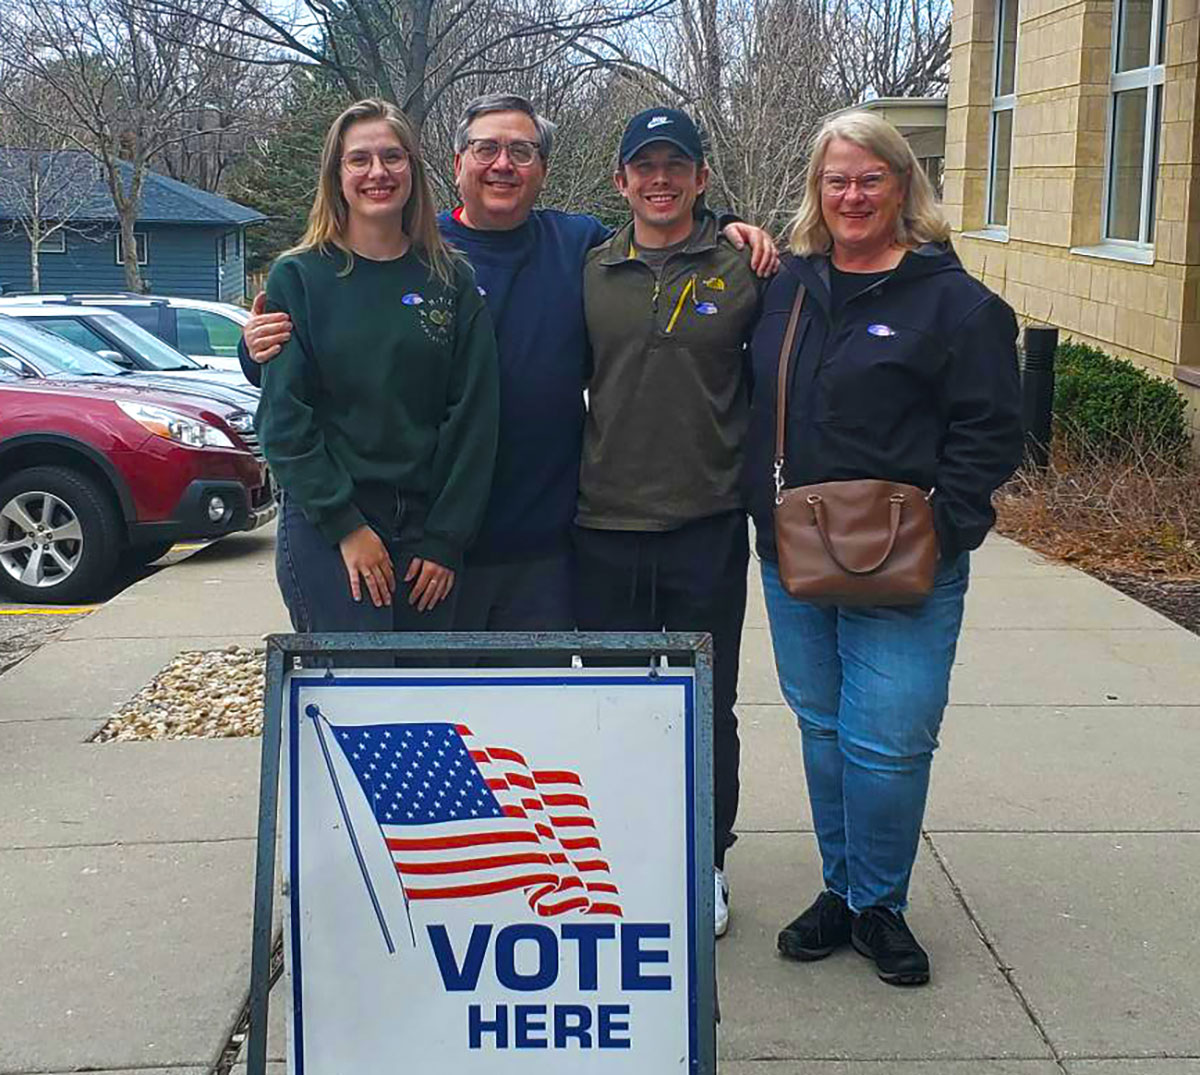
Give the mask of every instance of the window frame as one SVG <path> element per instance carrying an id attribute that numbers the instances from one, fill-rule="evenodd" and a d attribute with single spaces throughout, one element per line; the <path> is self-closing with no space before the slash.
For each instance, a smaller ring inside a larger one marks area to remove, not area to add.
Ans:
<path id="1" fill-rule="evenodd" d="M 1015 135 L 1015 112 L 1017 100 L 1017 82 L 1019 67 L 1020 32 L 1019 27 L 1019 0 L 996 0 L 993 39 L 994 43 L 989 112 L 987 181 L 984 210 L 984 225 L 987 230 L 1007 235 L 1011 203 L 1012 168 L 1012 148 Z M 1005 208 L 1005 224 L 998 223 L 993 220 L 993 198 L 995 190 L 996 166 L 996 142 L 997 114 L 1001 112 L 1008 112 L 1010 116 L 1009 149 L 1009 185 Z M 999 94 L 1003 48 L 1003 36 L 1004 18 L 1007 3 L 1017 5 L 1014 45 L 1013 68 L 1013 91 L 1008 94 Z"/>
<path id="2" fill-rule="evenodd" d="M 1150 62 L 1147 66 L 1118 72 L 1121 22 L 1128 0 L 1116 0 L 1113 9 L 1110 50 L 1110 65 L 1102 200 L 1101 237 L 1102 244 L 1140 251 L 1154 251 L 1154 215 L 1157 210 L 1156 186 L 1158 174 L 1163 99 L 1165 92 L 1165 54 L 1166 38 L 1163 25 L 1167 0 L 1152 0 L 1151 20 L 1149 30 Z M 1138 238 L 1130 239 L 1111 236 L 1114 159 L 1118 95 L 1137 89 L 1146 89 L 1146 117 L 1144 121 Z"/>
<path id="3" fill-rule="evenodd" d="M 38 248 L 39 256 L 43 254 L 56 255 L 66 254 L 67 250 L 66 237 L 66 229 L 59 228 L 40 240 Z"/>
<path id="4" fill-rule="evenodd" d="M 139 244 L 141 248 L 138 252 L 137 263 L 139 267 L 147 266 L 149 262 L 149 233 L 134 231 L 135 247 Z M 115 254 L 115 265 L 120 266 L 124 265 L 121 234 L 119 230 L 115 234 L 114 250 Z"/>

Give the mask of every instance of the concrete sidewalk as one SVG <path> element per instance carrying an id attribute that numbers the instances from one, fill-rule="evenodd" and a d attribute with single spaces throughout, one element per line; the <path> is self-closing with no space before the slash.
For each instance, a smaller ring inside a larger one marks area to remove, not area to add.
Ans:
<path id="1" fill-rule="evenodd" d="M 971 596 L 916 874 L 910 920 L 935 961 L 932 985 L 909 992 L 884 986 L 853 951 L 814 965 L 788 964 L 775 956 L 774 933 L 813 897 L 819 880 L 794 723 L 777 690 L 760 594 L 753 585 L 741 689 L 744 749 L 741 839 L 730 857 L 733 925 L 718 949 L 724 1017 L 720 1038 L 723 1075 L 1200 1075 L 1200 981 L 1192 923 L 1200 909 L 1200 639 L 1084 575 L 1045 563 L 1013 544 L 994 538 L 974 560 Z M 181 650 L 257 643 L 263 633 L 288 626 L 274 584 L 269 533 L 229 539 L 133 587 L 0 678 L 0 1075 L 48 1075 L 84 1069 L 129 1075 L 202 1075 L 209 1071 L 241 1005 L 247 985 L 258 744 L 247 740 L 88 744 L 103 719 Z M 272 1053 L 282 1058 L 282 1006 L 277 1004 Z"/>

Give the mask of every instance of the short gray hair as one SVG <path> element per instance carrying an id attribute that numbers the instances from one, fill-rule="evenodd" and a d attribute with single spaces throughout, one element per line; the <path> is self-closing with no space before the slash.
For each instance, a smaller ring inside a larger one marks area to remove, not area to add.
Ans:
<path id="1" fill-rule="evenodd" d="M 459 154 L 467 150 L 470 124 L 481 115 L 504 112 L 519 112 L 528 116 L 534 124 L 537 130 L 540 155 L 544 162 L 549 160 L 557 127 L 553 122 L 538 113 L 533 105 L 526 97 L 513 93 L 492 93 L 477 97 L 467 104 L 460 117 L 454 135 L 454 151 Z"/>

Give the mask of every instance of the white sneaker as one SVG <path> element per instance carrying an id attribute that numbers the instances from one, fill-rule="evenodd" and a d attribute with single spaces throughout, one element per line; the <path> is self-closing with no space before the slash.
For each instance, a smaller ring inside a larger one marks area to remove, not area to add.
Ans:
<path id="1" fill-rule="evenodd" d="M 729 886 L 723 871 L 719 868 L 714 868 L 715 882 L 715 937 L 721 937 L 727 932 L 729 921 Z"/>

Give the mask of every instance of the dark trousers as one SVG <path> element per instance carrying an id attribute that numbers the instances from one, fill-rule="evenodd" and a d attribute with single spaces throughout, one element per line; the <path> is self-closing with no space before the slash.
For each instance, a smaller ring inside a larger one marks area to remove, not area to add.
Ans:
<path id="1" fill-rule="evenodd" d="M 740 747 L 735 710 L 742 629 L 745 611 L 748 559 L 748 537 L 746 516 L 740 510 L 706 518 L 668 532 L 607 531 L 576 528 L 576 609 L 581 631 L 706 631 L 712 635 L 714 648 L 714 778 L 715 862 L 723 869 L 726 850 L 734 841 L 733 829 L 738 808 Z"/>
<path id="2" fill-rule="evenodd" d="M 397 578 L 397 587 L 391 606 L 376 607 L 363 584 L 361 602 L 353 601 L 348 576 L 339 547 L 329 544 L 290 498 L 284 497 L 276 539 L 276 577 L 296 632 L 335 632 L 451 631 L 457 584 L 446 599 L 424 614 L 408 603 L 410 585 L 402 580 L 413 554 L 410 544 L 397 538 L 386 541 Z M 393 664 L 392 659 L 364 659 L 355 661 L 356 665 Z"/>
<path id="3" fill-rule="evenodd" d="M 485 564 L 468 563 L 459 580 L 455 622 L 455 629 L 463 631 L 569 631 L 575 628 L 571 581 L 571 556 L 568 550 L 543 557 L 511 563 Z"/>
<path id="4" fill-rule="evenodd" d="M 572 587 L 572 556 L 568 550 L 539 558 L 509 563 L 487 564 L 468 563 L 463 573 L 453 628 L 460 631 L 497 632 L 572 631 L 575 627 Z M 569 664 L 569 659 L 558 655 L 530 653 L 517 657 L 495 655 L 468 659 L 468 665 L 487 667 L 553 667 Z"/>

